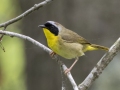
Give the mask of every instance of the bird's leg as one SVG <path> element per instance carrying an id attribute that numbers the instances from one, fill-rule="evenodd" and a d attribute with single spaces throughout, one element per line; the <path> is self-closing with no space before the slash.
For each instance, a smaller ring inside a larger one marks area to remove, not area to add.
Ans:
<path id="1" fill-rule="evenodd" d="M 70 71 L 76 63 L 77 62 L 79 58 L 77 57 L 73 63 L 70 67 L 71 68 L 69 68 L 64 71 L 64 72 L 66 76 L 69 71 L 70 73 Z"/>
<path id="2" fill-rule="evenodd" d="M 54 56 L 56 53 L 52 51 L 50 54 L 51 57 L 54 58 Z"/>

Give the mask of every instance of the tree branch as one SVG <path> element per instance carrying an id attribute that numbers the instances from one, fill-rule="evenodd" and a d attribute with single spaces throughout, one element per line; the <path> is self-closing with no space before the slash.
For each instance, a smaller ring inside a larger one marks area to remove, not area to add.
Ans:
<path id="1" fill-rule="evenodd" d="M 46 0 L 38 4 L 36 4 L 32 7 L 20 15 L 15 18 L 12 19 L 8 21 L 1 24 L 0 23 L 0 27 L 5 27 L 6 29 L 7 26 L 20 20 L 34 11 L 40 9 L 38 8 L 42 7 L 52 1 L 53 0 Z"/>
<path id="2" fill-rule="evenodd" d="M 73 87 L 74 90 L 79 90 L 76 83 L 75 82 L 73 78 L 71 73 L 69 73 L 71 72 L 67 73 L 67 78 L 68 78 L 70 82 Z M 63 64 L 62 67 L 64 72 L 67 68 L 64 64 Z"/>
<path id="3" fill-rule="evenodd" d="M 102 72 L 113 59 L 115 56 L 115 54 L 116 56 L 119 50 L 120 52 L 120 37 L 111 47 L 109 50 L 100 60 L 90 73 L 82 83 L 78 85 L 79 90 L 87 90 L 92 84 L 99 76 Z"/>
<path id="4" fill-rule="evenodd" d="M 35 45 L 36 45 L 44 50 L 49 53 L 50 53 L 53 51 L 47 47 L 39 42 L 31 38 L 31 37 L 20 34 L 12 32 L 0 30 L 0 34 L 8 35 L 14 37 L 16 37 L 27 40 Z M 75 82 L 71 74 L 72 73 L 68 73 L 67 76 L 70 82 L 73 87 L 74 90 L 78 90 L 77 84 Z M 55 59 L 59 65 L 63 68 L 63 72 L 64 71 L 68 68 L 64 65 L 66 64 L 61 63 L 63 62 L 61 61 L 56 57 L 58 56 L 55 56 Z"/>

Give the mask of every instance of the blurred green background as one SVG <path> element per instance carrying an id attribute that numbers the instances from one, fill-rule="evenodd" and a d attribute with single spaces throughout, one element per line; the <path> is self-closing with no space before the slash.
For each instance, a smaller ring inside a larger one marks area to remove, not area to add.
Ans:
<path id="1" fill-rule="evenodd" d="M 93 43 L 98 44 L 109 47 L 120 37 L 120 0 L 55 0 L 50 3 L 36 11 L 31 14 L 23 19 L 7 27 L 7 30 L 20 33 L 27 35 L 47 46 L 45 37 L 41 28 L 37 28 L 39 24 L 44 24 L 47 20 L 52 20 L 60 23 L 66 27 L 76 32 L 85 38 L 89 41 Z M 59 65 L 53 60 L 51 58 L 45 51 L 29 42 L 21 39 L 15 38 L 11 38 L 7 36 L 4 36 L 2 43 L 5 48 L 6 52 L 4 52 L 0 48 L 0 90 L 61 90 L 61 75 Z M 120 56 L 120 52 L 103 72 L 100 76 L 93 84 L 89 90 L 120 90 Z M 19 15 L 34 5 L 44 0 L 0 0 L 0 23 L 4 22 L 13 18 Z M 92 52 L 87 52 L 85 56 L 81 57 L 77 64 L 74 67 L 71 72 L 77 84 L 81 83 L 86 77 L 99 60 L 104 54 L 104 51 L 94 51 Z M 73 62 L 73 60 L 68 60 L 61 58 L 62 61 L 69 67 Z M 68 80 L 66 78 L 67 86 L 67 90 L 73 90 Z"/>

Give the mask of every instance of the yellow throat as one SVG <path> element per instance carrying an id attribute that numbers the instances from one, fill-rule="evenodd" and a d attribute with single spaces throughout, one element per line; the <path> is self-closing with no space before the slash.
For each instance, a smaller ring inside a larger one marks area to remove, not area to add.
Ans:
<path id="1" fill-rule="evenodd" d="M 55 45 L 58 39 L 58 36 L 56 36 L 47 29 L 45 28 L 43 28 L 44 33 L 46 37 L 47 41 L 49 47 L 52 48 L 53 45 L 54 47 L 54 43 Z"/>

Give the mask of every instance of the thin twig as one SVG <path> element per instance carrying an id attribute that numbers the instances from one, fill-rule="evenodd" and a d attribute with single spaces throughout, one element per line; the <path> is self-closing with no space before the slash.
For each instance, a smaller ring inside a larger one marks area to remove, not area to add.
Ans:
<path id="1" fill-rule="evenodd" d="M 7 27 L 7 26 L 20 20 L 34 11 L 40 9 L 38 8 L 42 7 L 52 1 L 53 0 L 46 0 L 38 4 L 36 4 L 32 7 L 20 15 L 8 21 L 1 24 L 0 23 L 0 27 Z"/>
<path id="2" fill-rule="evenodd" d="M 79 90 L 87 90 L 92 84 L 99 76 L 102 72 L 113 59 L 115 56 L 115 54 L 116 56 L 119 50 L 120 52 L 120 37 L 111 47 L 109 50 L 100 60 L 90 73 L 82 83 L 78 85 Z"/>
<path id="3" fill-rule="evenodd" d="M 0 42 L 1 42 L 4 35 L 3 33 L 0 37 Z M 3 30 L 6 30 L 6 28 L 5 26 Z"/>
<path id="4" fill-rule="evenodd" d="M 0 47 L 5 53 L 5 49 L 0 40 Z"/>
<path id="5" fill-rule="evenodd" d="M 14 37 L 16 37 L 27 40 L 31 42 L 35 45 L 36 45 L 49 53 L 50 53 L 53 51 L 47 47 L 39 42 L 31 38 L 31 37 L 20 34 L 12 32 L 0 30 L 0 34 L 8 35 Z M 72 73 L 68 73 L 67 76 L 69 80 L 72 85 L 74 90 L 78 90 L 77 86 L 71 74 Z M 63 62 L 59 60 L 57 56 L 56 55 L 54 59 L 58 62 L 57 63 L 63 68 L 64 71 L 68 68 L 64 65 L 66 64 L 61 63 Z"/>
<path id="6" fill-rule="evenodd" d="M 29 41 L 41 48 L 48 52 L 49 53 L 51 53 L 53 51 L 51 50 L 47 47 L 35 40 L 28 36 L 27 36 L 20 34 L 12 32 L 0 30 L 0 34 L 9 35 L 9 36 L 21 38 Z"/>
<path id="7" fill-rule="evenodd" d="M 0 27 L 4 27 L 4 31 L 5 30 L 7 26 L 20 20 L 34 11 L 39 9 L 41 7 L 45 5 L 51 1 L 53 0 L 46 0 L 38 4 L 36 4 L 32 7 L 20 15 L 8 21 L 1 24 L 0 23 Z M 5 50 L 3 46 L 2 47 L 2 42 L 1 42 L 4 35 L 3 33 L 0 37 L 1 48 L 2 48 L 5 53 Z"/>

